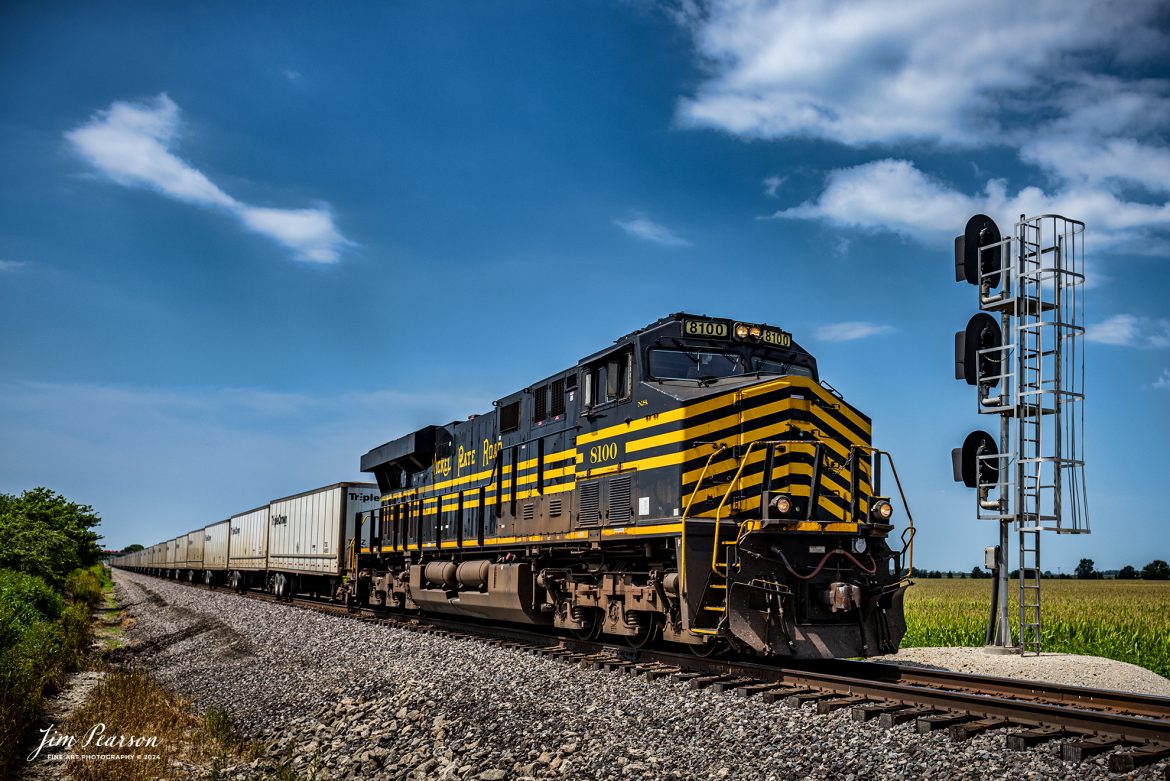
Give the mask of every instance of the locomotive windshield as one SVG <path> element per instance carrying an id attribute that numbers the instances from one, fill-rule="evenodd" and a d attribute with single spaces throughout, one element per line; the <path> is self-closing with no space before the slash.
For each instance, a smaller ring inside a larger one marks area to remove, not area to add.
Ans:
<path id="1" fill-rule="evenodd" d="M 763 374 L 812 376 L 812 371 L 808 367 L 786 362 L 778 358 L 754 356 L 746 357 L 738 353 L 722 351 L 654 348 L 649 351 L 649 374 L 652 379 L 682 379 L 705 380 L 748 374 Z"/>
<path id="2" fill-rule="evenodd" d="M 694 350 L 652 349 L 649 353 L 649 369 L 651 377 L 658 379 L 709 379 L 744 374 L 744 357 L 735 353 Z"/>
<path id="3" fill-rule="evenodd" d="M 762 374 L 793 375 L 808 377 L 813 377 L 812 370 L 808 367 L 775 359 L 756 357 L 752 359 L 753 371 Z"/>

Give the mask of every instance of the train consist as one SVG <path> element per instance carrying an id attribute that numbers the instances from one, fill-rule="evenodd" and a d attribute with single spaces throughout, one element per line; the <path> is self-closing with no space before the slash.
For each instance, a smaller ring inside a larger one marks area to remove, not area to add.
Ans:
<path id="1" fill-rule="evenodd" d="M 424 427 L 365 453 L 360 468 L 375 476 L 382 501 L 369 509 L 350 507 L 343 537 L 330 538 L 348 552 L 331 560 L 329 572 L 306 573 L 273 553 L 271 532 L 265 563 L 255 545 L 255 569 L 232 566 L 217 570 L 235 586 L 261 585 L 283 596 L 329 585 L 324 592 L 353 604 L 543 626 L 584 636 L 622 636 L 634 647 L 656 642 L 682 643 L 701 655 L 728 649 L 768 656 L 807 658 L 867 656 L 895 651 L 905 630 L 903 607 L 914 529 L 899 486 L 897 494 L 908 525 L 894 538 L 894 504 L 881 488 L 882 464 L 897 481 L 890 455 L 872 447 L 870 420 L 820 379 L 815 359 L 784 331 L 770 326 L 680 313 L 659 320 L 566 369 L 496 401 L 493 411 L 446 425 Z M 325 541 L 305 526 L 302 537 L 283 544 L 320 545 Z M 183 568 L 153 564 L 146 569 L 175 572 Z M 275 529 L 274 503 L 267 508 L 267 523 Z M 142 558 L 116 564 L 142 569 Z"/>
<path id="2" fill-rule="evenodd" d="M 353 568 L 355 519 L 381 503 L 375 484 L 343 482 L 277 500 L 116 559 L 113 566 L 212 586 L 229 586 L 240 591 L 255 587 L 289 599 L 296 593 L 334 596 L 346 594 L 346 573 Z"/>

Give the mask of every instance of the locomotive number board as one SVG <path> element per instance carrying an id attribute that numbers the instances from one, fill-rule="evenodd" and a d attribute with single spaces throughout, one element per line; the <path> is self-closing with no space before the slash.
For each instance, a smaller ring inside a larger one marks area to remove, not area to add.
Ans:
<path id="1" fill-rule="evenodd" d="M 685 320 L 683 324 L 683 331 L 685 335 L 692 336 L 712 338 L 728 338 L 730 331 L 727 323 L 705 320 Z"/>
<path id="2" fill-rule="evenodd" d="M 683 320 L 683 333 L 688 336 L 717 339 L 728 339 L 731 333 L 731 329 L 728 323 L 708 320 Z M 784 331 L 756 326 L 750 326 L 753 332 L 749 338 L 772 346 L 787 348 L 792 346 L 792 335 Z"/>
<path id="3" fill-rule="evenodd" d="M 761 336 L 761 341 L 767 344 L 782 347 L 791 347 L 792 339 L 790 334 L 782 331 L 767 329 L 763 329 Z"/>

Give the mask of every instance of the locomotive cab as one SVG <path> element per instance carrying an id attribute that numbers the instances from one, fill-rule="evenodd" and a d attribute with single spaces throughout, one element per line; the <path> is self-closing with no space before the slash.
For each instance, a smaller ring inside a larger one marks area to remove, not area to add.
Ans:
<path id="1" fill-rule="evenodd" d="M 880 491 L 880 468 L 885 454 L 872 448 L 870 421 L 819 378 L 816 360 L 785 332 L 770 326 L 680 315 L 640 335 L 644 385 L 686 405 L 681 444 L 687 453 L 679 473 L 682 516 L 679 586 L 688 632 L 766 654 L 806 656 L 863 656 L 895 650 L 904 632 L 902 551 L 888 545 L 894 506 Z"/>

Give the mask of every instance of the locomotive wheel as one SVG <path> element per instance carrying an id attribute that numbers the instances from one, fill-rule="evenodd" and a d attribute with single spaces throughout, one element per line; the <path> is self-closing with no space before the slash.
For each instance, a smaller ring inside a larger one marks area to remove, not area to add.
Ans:
<path id="1" fill-rule="evenodd" d="M 601 634 L 601 622 L 597 622 L 587 627 L 580 629 L 571 629 L 570 632 L 575 639 L 583 641 L 592 641 L 597 639 Z"/>
<path id="2" fill-rule="evenodd" d="M 588 626 L 581 629 L 571 629 L 569 630 L 573 638 L 583 641 L 593 641 L 600 637 L 603 624 L 599 611 L 590 611 L 593 622 Z"/>
<path id="3" fill-rule="evenodd" d="M 695 644 L 689 644 L 687 646 L 694 655 L 703 658 L 707 658 L 715 656 L 722 652 L 725 648 L 724 643 L 719 640 L 714 640 L 701 645 Z"/>
<path id="4" fill-rule="evenodd" d="M 660 636 L 661 622 L 655 617 L 651 617 L 636 635 L 627 635 L 626 640 L 628 645 L 634 648 L 643 648 L 653 643 Z"/>

